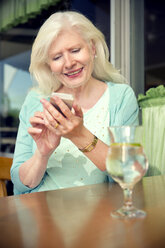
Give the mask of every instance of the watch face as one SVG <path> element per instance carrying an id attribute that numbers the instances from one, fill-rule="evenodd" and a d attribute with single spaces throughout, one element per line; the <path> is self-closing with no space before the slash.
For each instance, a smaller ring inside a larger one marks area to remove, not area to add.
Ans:
<path id="1" fill-rule="evenodd" d="M 83 152 L 89 152 L 94 149 L 95 145 L 96 146 L 98 139 L 95 135 L 94 138 L 93 142 L 88 145 L 84 148 L 80 149 L 79 150 Z"/>

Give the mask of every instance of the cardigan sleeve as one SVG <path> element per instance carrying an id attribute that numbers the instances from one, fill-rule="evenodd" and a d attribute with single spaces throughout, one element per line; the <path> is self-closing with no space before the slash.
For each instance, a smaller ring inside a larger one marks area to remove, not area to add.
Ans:
<path id="1" fill-rule="evenodd" d="M 138 117 L 139 110 L 137 100 L 133 90 L 129 85 L 125 84 L 116 84 L 110 83 L 109 87 L 110 93 L 110 126 L 129 125 L 138 125 L 139 122 Z"/>
<path id="2" fill-rule="evenodd" d="M 13 162 L 11 169 L 11 179 L 13 183 L 14 187 L 14 194 L 20 194 L 38 191 L 38 187 L 40 187 L 40 185 L 33 189 L 26 186 L 22 183 L 19 177 L 19 169 L 22 163 L 23 163 L 32 157 L 33 153 L 33 140 L 31 136 L 29 135 L 27 130 L 30 125 L 29 119 L 36 111 L 41 110 L 41 106 L 40 102 L 39 97 L 36 92 L 30 92 L 27 96 L 23 105 L 22 106 L 19 116 L 19 122 L 20 120 L 18 131 L 15 148 Z"/>

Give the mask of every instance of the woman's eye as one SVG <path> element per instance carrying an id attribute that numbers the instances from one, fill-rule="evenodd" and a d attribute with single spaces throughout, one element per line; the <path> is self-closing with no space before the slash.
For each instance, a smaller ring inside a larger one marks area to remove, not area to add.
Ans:
<path id="1" fill-rule="evenodd" d="M 80 50 L 80 48 L 76 49 L 73 49 L 72 52 L 73 53 L 79 52 Z"/>
<path id="2" fill-rule="evenodd" d="M 54 57 L 53 60 L 56 61 L 61 58 L 61 55 Z"/>

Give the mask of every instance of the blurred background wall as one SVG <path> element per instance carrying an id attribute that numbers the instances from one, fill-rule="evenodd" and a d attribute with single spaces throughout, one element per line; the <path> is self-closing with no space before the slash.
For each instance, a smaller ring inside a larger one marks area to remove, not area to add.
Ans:
<path id="1" fill-rule="evenodd" d="M 22 0 L 18 1 L 14 0 L 1 0 L 0 3 L 0 152 L 13 154 L 16 135 L 19 122 L 18 117 L 21 106 L 28 91 L 32 85 L 32 82 L 28 71 L 30 60 L 31 48 L 39 28 L 46 19 L 53 13 L 60 10 L 75 10 L 84 14 L 101 29 L 105 36 L 108 45 L 110 49 L 110 60 L 121 72 L 127 79 L 129 84 L 132 86 L 136 94 L 143 93 L 151 87 L 155 87 L 161 84 L 165 84 L 165 32 L 164 28 L 165 20 L 165 2 L 162 0 L 76 0 Z M 17 16 L 13 15 L 17 12 Z"/>

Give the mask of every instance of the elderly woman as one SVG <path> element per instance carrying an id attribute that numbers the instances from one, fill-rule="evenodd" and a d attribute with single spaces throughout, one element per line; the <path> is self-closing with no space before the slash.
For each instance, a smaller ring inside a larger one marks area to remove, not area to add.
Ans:
<path id="1" fill-rule="evenodd" d="M 109 61 L 109 52 L 103 35 L 86 17 L 79 13 L 70 11 L 58 12 L 50 16 L 41 27 L 35 40 L 33 45 L 31 57 L 30 72 L 37 85 L 28 94 L 20 112 L 20 122 L 13 163 L 11 170 L 11 176 L 14 186 L 14 193 L 18 194 L 49 190 L 91 184 L 101 183 L 106 180 L 105 161 L 107 153 L 109 141 L 109 137 L 107 127 L 111 125 L 136 125 L 138 122 L 138 108 L 136 98 L 131 87 L 125 83 L 124 79 Z M 52 92 L 72 94 L 74 101 L 71 109 L 57 96 L 53 96 L 53 101 L 58 107 L 58 109 L 53 106 L 50 101 L 50 96 Z"/>

